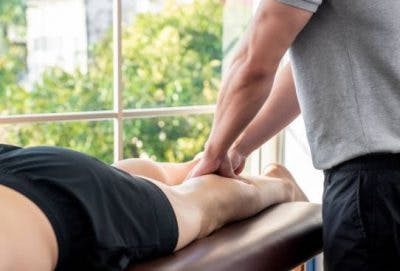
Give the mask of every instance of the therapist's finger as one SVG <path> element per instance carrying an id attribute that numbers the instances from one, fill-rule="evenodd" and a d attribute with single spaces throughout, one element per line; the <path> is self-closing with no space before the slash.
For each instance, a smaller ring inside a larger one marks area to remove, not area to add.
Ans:
<path id="1" fill-rule="evenodd" d="M 245 166 L 245 163 L 243 162 L 238 166 L 240 167 L 237 167 L 234 171 L 235 174 L 238 175 L 242 172 Z"/>
<path id="2" fill-rule="evenodd" d="M 213 165 L 211 162 L 203 160 L 200 160 L 198 164 L 190 171 L 185 180 L 196 177 L 204 175 L 213 173 L 218 167 L 218 165 Z"/>
<path id="3" fill-rule="evenodd" d="M 217 171 L 218 174 L 225 177 L 231 178 L 235 178 L 236 176 L 232 167 L 232 164 L 230 160 L 229 159 L 225 159 L 221 164 Z"/>

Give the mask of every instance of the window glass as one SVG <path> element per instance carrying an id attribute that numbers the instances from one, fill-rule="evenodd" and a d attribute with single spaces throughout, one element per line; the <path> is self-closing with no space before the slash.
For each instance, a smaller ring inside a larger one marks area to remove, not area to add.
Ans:
<path id="1" fill-rule="evenodd" d="M 224 5 L 223 26 L 223 40 L 224 66 L 223 64 L 224 71 L 226 71 L 234 53 L 237 49 L 239 45 L 239 42 L 242 37 L 244 32 L 249 24 L 253 14 L 254 7 L 256 0 L 223 0 Z"/>
<path id="2" fill-rule="evenodd" d="M 223 13 L 223 4 L 217 0 L 142 0 L 140 1 L 123 1 L 123 36 L 122 40 L 124 99 L 124 108 L 136 108 L 210 104 L 215 103 L 220 82 L 223 53 L 222 47 Z"/>
<path id="3" fill-rule="evenodd" d="M 31 124 L 22 124 L 0 125 L 0 142 L 4 144 L 9 144 L 21 146 L 27 146 L 46 145 L 66 147 L 92 155 L 107 163 L 112 163 L 113 159 L 113 128 L 112 121 L 78 121 L 74 122 L 39 123 Z"/>
<path id="4" fill-rule="evenodd" d="M 291 172 L 301 187 L 312 202 L 321 203 L 322 199 L 323 181 L 323 171 L 317 170 L 313 167 L 309 146 L 306 137 L 303 119 L 299 117 L 286 129 L 285 136 L 285 150 L 284 157 L 285 165 Z"/>
<path id="5" fill-rule="evenodd" d="M 112 54 L 112 44 L 110 39 L 112 28 L 112 0 L 8 0 L 0 2 L 0 114 L 27 114 L 31 113 L 104 110 L 112 108 L 112 64 L 108 60 Z"/>
<path id="6" fill-rule="evenodd" d="M 202 151 L 206 140 L 211 129 L 212 115 L 192 115 L 188 116 L 167 117 L 140 119 L 132 119 L 124 121 L 124 158 L 138 157 L 147 158 L 162 162 L 168 161 L 171 162 L 181 162 L 190 160 L 198 153 Z"/>

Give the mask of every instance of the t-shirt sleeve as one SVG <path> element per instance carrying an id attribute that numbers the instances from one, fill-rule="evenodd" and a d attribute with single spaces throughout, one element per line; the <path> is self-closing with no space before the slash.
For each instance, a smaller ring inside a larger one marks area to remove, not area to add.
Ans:
<path id="1" fill-rule="evenodd" d="M 279 0 L 279 2 L 293 6 L 299 8 L 312 12 L 316 12 L 318 8 L 321 4 L 323 0 Z"/>

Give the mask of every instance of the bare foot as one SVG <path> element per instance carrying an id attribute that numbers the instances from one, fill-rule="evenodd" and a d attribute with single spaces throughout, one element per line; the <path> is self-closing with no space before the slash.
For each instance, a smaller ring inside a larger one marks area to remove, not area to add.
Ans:
<path id="1" fill-rule="evenodd" d="M 264 168 L 263 175 L 275 178 L 282 179 L 282 181 L 288 182 L 289 183 L 293 186 L 294 190 L 294 201 L 309 201 L 307 197 L 301 189 L 296 182 L 294 178 L 288 170 L 283 166 L 278 164 L 273 163 L 268 165 Z"/>

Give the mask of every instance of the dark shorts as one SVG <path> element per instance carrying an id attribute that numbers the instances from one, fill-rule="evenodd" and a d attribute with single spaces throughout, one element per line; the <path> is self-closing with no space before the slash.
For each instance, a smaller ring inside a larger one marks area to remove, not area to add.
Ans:
<path id="1" fill-rule="evenodd" d="M 323 206 L 323 228 L 325 271 L 367 271 L 400 270 L 400 154 L 375 154 L 357 158 L 344 163 L 329 170 L 325 171 L 325 180 Z"/>
<path id="2" fill-rule="evenodd" d="M 134 177 L 111 166 L 105 164 L 94 158 L 72 150 L 54 147 L 41 147 L 21 148 L 13 146 L 0 144 L 0 183 L 17 191 L 29 198 L 43 211 L 49 220 L 56 234 L 59 250 L 59 259 L 56 270 L 113 270 L 124 270 L 128 264 L 171 253 L 175 248 L 178 237 L 178 228 L 176 218 L 171 205 L 164 193 L 154 184 L 140 177 Z"/>

